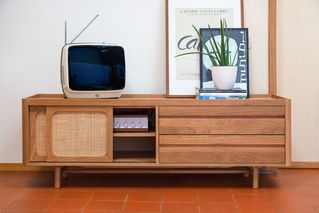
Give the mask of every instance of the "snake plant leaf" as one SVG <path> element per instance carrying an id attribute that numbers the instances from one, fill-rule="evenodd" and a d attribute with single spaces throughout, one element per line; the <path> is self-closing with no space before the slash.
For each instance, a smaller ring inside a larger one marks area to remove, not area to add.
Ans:
<path id="1" fill-rule="evenodd" d="M 229 43 L 229 37 L 226 37 L 226 55 L 227 61 L 226 59 L 227 63 L 227 66 L 229 66 L 231 62 L 230 58 Z"/>
<path id="2" fill-rule="evenodd" d="M 180 54 L 174 57 L 186 56 L 185 55 L 197 54 L 204 55 L 208 56 L 214 67 L 215 66 L 234 66 L 235 61 L 238 56 L 238 48 L 233 58 L 230 49 L 230 38 L 228 30 L 227 23 L 225 19 L 221 19 L 220 22 L 220 31 L 221 41 L 217 42 L 214 35 L 210 25 L 208 25 L 210 32 L 209 44 L 208 43 L 207 41 L 205 44 L 204 40 L 199 31 L 194 25 L 192 25 L 198 36 L 200 40 L 200 44 L 201 44 L 205 52 L 191 52 Z M 210 45 L 210 46 L 212 50 L 210 51 L 208 47 L 208 45 Z"/>
<path id="3" fill-rule="evenodd" d="M 210 38 L 209 41 L 209 42 L 212 49 L 212 52 L 216 57 L 220 59 L 214 46 Z"/>
<path id="4" fill-rule="evenodd" d="M 214 45 L 212 46 L 215 51 L 216 58 L 218 55 L 219 60 L 220 58 L 219 62 L 219 66 L 222 66 L 222 59 L 220 50 L 221 46 L 220 44 L 216 42 L 215 37 L 212 32 L 212 30 L 210 26 L 208 24 L 209 28 L 211 37 L 213 39 Z"/>
<path id="5" fill-rule="evenodd" d="M 220 47 L 220 44 L 216 42 L 215 37 L 213 34 L 212 29 L 209 24 L 208 26 L 210 33 L 210 37 L 213 39 L 214 45 L 212 45 L 212 49 L 214 50 L 215 54 L 215 55 L 219 60 L 219 65 L 223 64 L 222 63 L 222 61 L 220 51 L 218 47 L 219 45 Z"/>
<path id="6" fill-rule="evenodd" d="M 199 55 L 203 54 L 201 55 L 205 55 L 209 56 L 210 55 L 204 52 L 186 52 L 188 53 L 184 53 L 176 55 L 175 58 L 187 55 L 199 54 Z M 216 59 L 213 55 L 212 57 L 215 59 Z"/>
<path id="7" fill-rule="evenodd" d="M 238 54 L 238 49 L 237 49 L 234 56 L 232 61 L 231 66 L 235 66 L 235 60 Z"/>
<path id="8" fill-rule="evenodd" d="M 222 62 L 222 66 L 226 66 L 225 50 L 225 46 L 224 31 L 224 27 L 223 20 L 220 20 L 220 25 L 221 29 L 220 27 L 221 39 L 221 54 Z"/>
<path id="9" fill-rule="evenodd" d="M 213 65 L 216 66 L 218 65 L 217 59 L 215 57 L 208 54 L 204 52 L 190 52 L 181 54 L 175 56 L 175 58 L 187 55 L 199 54 L 200 55 L 205 55 L 209 57 Z"/>
<path id="10" fill-rule="evenodd" d="M 202 37 L 196 27 L 193 25 L 193 27 L 197 34 L 199 38 L 201 43 L 203 46 L 205 50 L 209 56 L 213 64 L 217 61 L 211 56 L 213 56 L 210 52 L 205 42 L 204 41 L 203 37 Z M 217 60 L 218 62 L 218 57 Z"/>

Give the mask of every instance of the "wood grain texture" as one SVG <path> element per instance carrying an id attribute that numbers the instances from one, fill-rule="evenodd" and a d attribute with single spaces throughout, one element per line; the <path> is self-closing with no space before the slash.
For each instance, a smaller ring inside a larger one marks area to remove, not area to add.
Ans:
<path id="1" fill-rule="evenodd" d="M 207 134 L 285 134 L 285 119 L 275 118 L 248 119 L 240 118 L 242 119 L 225 119 L 221 118 L 211 119 L 204 119 L 191 118 L 187 119 L 181 118 L 174 119 L 170 118 L 161 118 L 159 122 L 159 130 L 160 134 L 179 135 L 196 134 L 194 135 Z"/>
<path id="2" fill-rule="evenodd" d="M 105 168 L 128 169 L 130 168 L 135 169 L 137 168 L 142 169 L 161 169 L 163 168 L 168 169 L 191 168 L 209 168 L 213 169 L 218 168 L 241 167 L 272 167 L 279 168 L 285 167 L 285 163 L 243 163 L 239 164 L 235 163 L 192 163 L 193 164 L 187 163 L 127 163 L 105 162 L 30 162 L 25 165 L 30 166 L 39 166 L 54 167 L 58 166 L 71 167 L 88 167 L 93 168 L 91 167 Z"/>
<path id="3" fill-rule="evenodd" d="M 291 123 L 291 104 L 291 100 L 286 100 L 286 113 L 285 122 L 286 120 L 285 126 L 286 130 L 285 128 L 286 133 L 285 135 L 286 153 L 286 165 L 289 166 L 291 165 L 291 157 L 292 153 L 291 142 Z"/>
<path id="4" fill-rule="evenodd" d="M 213 163 L 225 164 L 230 163 L 239 165 L 243 164 L 252 163 L 258 164 L 258 163 L 281 164 L 285 163 L 285 147 L 160 147 L 160 163 Z"/>
<path id="5" fill-rule="evenodd" d="M 30 161 L 46 161 L 47 155 L 46 148 L 47 150 L 46 137 L 46 108 L 44 107 L 31 107 L 30 110 L 30 139 L 29 137 L 30 143 Z"/>
<path id="6" fill-rule="evenodd" d="M 113 137 L 156 137 L 156 132 L 114 132 L 113 135 Z"/>
<path id="7" fill-rule="evenodd" d="M 156 161 L 156 159 L 154 158 L 121 158 L 117 159 L 114 159 L 113 162 L 118 163 L 155 163 Z"/>
<path id="8" fill-rule="evenodd" d="M 255 95 L 248 99 L 244 100 L 206 100 L 208 101 L 197 100 L 194 98 L 167 98 L 162 95 L 124 95 L 118 99 L 90 99 L 89 101 L 85 99 L 66 99 L 63 95 L 55 94 L 50 95 L 39 95 L 35 97 L 27 98 L 25 100 L 26 104 L 34 106 L 77 106 L 90 107 L 94 106 L 113 107 L 119 108 L 123 107 L 127 108 L 131 107 L 136 108 L 141 107 L 145 108 L 149 107 L 153 108 L 157 106 L 188 106 L 192 107 L 201 106 L 213 107 L 217 106 L 222 107 L 229 107 L 248 106 L 252 107 L 256 106 L 260 107 L 277 106 L 282 106 L 284 107 L 286 103 L 284 99 L 276 97 L 272 97 L 267 95 Z"/>
<path id="9" fill-rule="evenodd" d="M 27 100 L 28 99 L 23 99 L 22 102 L 22 135 L 23 139 L 22 143 L 23 153 L 23 161 L 26 165 L 27 164 L 30 162 L 30 119 L 29 104 Z"/>
<path id="10" fill-rule="evenodd" d="M 269 27 L 268 34 L 268 59 L 269 73 L 268 71 L 269 79 L 269 94 L 277 94 L 277 49 L 277 1 L 275 0 L 268 0 L 269 2 L 269 14 L 268 23 Z"/>
<path id="11" fill-rule="evenodd" d="M 165 44 L 166 62 L 165 66 L 166 68 L 166 97 L 170 97 L 169 90 L 170 92 L 169 81 L 169 14 L 168 16 L 169 12 L 168 1 L 170 0 L 165 0 L 165 39 L 166 43 Z"/>
<path id="12" fill-rule="evenodd" d="M 148 99 L 165 99 L 167 98 L 165 94 L 122 94 L 120 98 L 121 99 L 139 99 L 143 98 Z M 26 99 L 24 100 L 35 99 L 68 99 L 62 94 L 43 94 L 39 93 L 41 94 L 36 94 L 23 99 Z M 268 94 L 252 94 L 251 93 L 250 98 L 268 98 L 271 96 Z M 100 100 L 104 100 L 102 99 L 97 99 Z M 274 96 L 276 95 L 271 95 Z"/>
<path id="13" fill-rule="evenodd" d="M 25 163 L 0 163 L 0 171 L 37 171 L 35 172 L 42 171 L 52 171 L 52 167 L 47 167 L 43 166 L 39 167 L 33 166 L 27 166 L 23 164 Z"/>
<path id="14" fill-rule="evenodd" d="M 216 117 L 220 116 L 227 117 L 285 117 L 285 107 L 235 107 L 229 106 L 231 107 L 160 107 L 159 112 L 160 117 Z"/>
<path id="15" fill-rule="evenodd" d="M 159 127 L 158 129 L 159 123 L 159 107 L 157 106 L 155 110 L 155 121 L 156 137 L 156 142 L 155 140 L 156 144 L 155 151 L 156 159 L 156 163 L 159 163 L 159 143 L 160 143 L 159 139 L 160 141 L 159 136 Z"/>
<path id="16" fill-rule="evenodd" d="M 55 168 L 51 164 L 47 165 L 43 165 L 49 163 L 44 163 L 42 162 L 38 165 L 31 163 L 31 166 L 27 166 L 22 163 L 0 163 L 0 171 L 37 171 L 35 172 L 42 171 L 51 171 Z M 319 162 L 291 162 L 291 166 L 287 166 L 284 164 L 275 164 L 277 165 L 272 164 L 262 165 L 265 166 L 274 167 L 282 169 L 319 169 Z M 99 163 L 97 167 L 95 162 L 95 168 L 110 168 L 114 167 L 112 163 Z M 78 165 L 74 163 L 67 163 L 68 165 L 77 166 L 85 166 L 90 168 L 94 168 L 92 164 L 88 163 L 77 163 L 82 165 Z M 176 165 L 177 164 L 171 164 L 167 166 L 165 167 L 167 168 L 174 168 L 173 166 L 177 167 L 175 168 L 181 168 L 183 165 L 185 169 L 189 167 L 190 166 L 186 167 L 185 165 L 181 164 Z M 141 170 L 145 172 L 147 171 L 144 169 L 151 168 L 149 164 L 144 164 L 144 162 L 142 166 L 148 165 Z M 196 164 L 192 164 L 191 167 L 194 168 L 194 166 L 203 167 L 203 165 Z M 139 165 L 134 162 L 131 164 L 129 164 L 134 166 Z M 212 166 L 210 165 L 205 164 L 206 168 Z M 161 168 L 163 168 L 166 166 L 162 164 Z M 122 167 L 118 166 L 117 168 L 121 169 Z M 228 165 L 230 167 L 235 165 Z M 56 165 L 58 165 L 55 163 L 51 163 Z M 251 165 L 245 165 L 248 166 L 253 166 Z M 128 167 L 126 163 L 125 165 Z M 257 166 L 261 166 L 260 164 Z M 154 167 L 157 168 L 159 167 Z"/>
<path id="17" fill-rule="evenodd" d="M 245 15 L 244 4 L 244 0 L 241 0 L 240 4 L 241 2 L 241 27 L 244 28 L 245 26 Z"/>
<path id="18" fill-rule="evenodd" d="M 160 140 L 159 142 L 160 146 L 165 146 L 174 145 L 185 146 L 189 145 L 198 146 L 244 146 L 280 146 L 285 147 L 285 135 L 160 135 Z"/>
<path id="19" fill-rule="evenodd" d="M 112 108 L 155 108 L 156 114 L 156 127 L 155 132 L 147 133 L 120 133 L 114 136 L 118 138 L 154 137 L 156 142 L 156 156 L 148 158 L 135 157 L 112 159 L 112 151 L 109 159 L 66 158 L 60 158 L 49 154 L 47 162 L 30 162 L 29 135 L 30 131 L 29 126 L 26 126 L 28 132 L 24 138 L 25 147 L 24 152 L 29 154 L 24 161 L 26 165 L 37 166 L 62 167 L 66 166 L 87 167 L 95 167 L 120 170 L 131 169 L 129 170 L 139 169 L 144 171 L 161 172 L 166 169 L 175 172 L 182 170 L 187 173 L 186 169 L 195 170 L 190 173 L 195 173 L 200 169 L 206 170 L 215 168 L 244 167 L 283 167 L 288 165 L 290 148 L 288 143 L 290 138 L 284 134 L 291 134 L 289 129 L 290 121 L 289 103 L 286 99 L 273 95 L 258 95 L 246 100 L 235 100 L 201 101 L 190 98 L 167 98 L 163 95 L 124 95 L 121 99 L 99 100 L 64 99 L 62 95 L 37 95 L 30 98 L 24 99 L 24 109 L 27 114 L 24 118 L 24 123 L 30 124 L 30 115 L 29 108 L 35 107 L 46 108 L 48 138 L 52 138 L 52 126 L 48 120 L 52 121 L 52 116 L 57 112 L 69 112 L 73 113 L 102 111 L 112 116 Z M 113 144 L 112 132 L 113 128 L 109 127 L 111 145 Z M 52 149 L 52 140 L 47 139 L 48 149 Z"/>

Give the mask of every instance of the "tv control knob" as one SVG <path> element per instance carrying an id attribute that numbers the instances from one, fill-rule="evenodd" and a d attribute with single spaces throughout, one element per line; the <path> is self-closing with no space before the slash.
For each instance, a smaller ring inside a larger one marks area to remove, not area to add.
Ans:
<path id="1" fill-rule="evenodd" d="M 126 122 L 124 124 L 125 129 L 126 128 L 130 125 Z"/>
<path id="2" fill-rule="evenodd" d="M 140 128 L 143 128 L 143 123 L 140 122 L 138 125 Z"/>
<path id="3" fill-rule="evenodd" d="M 133 121 L 133 123 L 131 123 L 131 127 L 134 128 L 136 127 L 136 125 Z"/>

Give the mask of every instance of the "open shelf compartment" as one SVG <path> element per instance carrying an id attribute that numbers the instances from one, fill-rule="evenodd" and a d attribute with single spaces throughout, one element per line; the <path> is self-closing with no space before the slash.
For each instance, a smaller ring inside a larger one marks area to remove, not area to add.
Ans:
<path id="1" fill-rule="evenodd" d="M 148 122 L 148 126 L 147 130 L 141 131 L 142 130 L 129 129 L 119 130 L 113 129 L 113 162 L 124 163 L 132 162 L 139 163 L 149 163 L 156 162 L 156 117 L 155 108 L 113 108 L 113 116 L 127 117 L 128 118 L 136 116 L 143 116 L 147 117 Z"/>
<path id="2" fill-rule="evenodd" d="M 113 160 L 116 162 L 155 162 L 156 154 L 156 138 L 154 137 L 120 137 L 118 138 L 114 138 L 113 141 Z"/>
<path id="3" fill-rule="evenodd" d="M 129 137 L 139 137 L 143 136 L 150 137 L 150 134 L 146 134 L 144 135 L 141 133 L 150 133 L 154 135 L 156 129 L 155 125 L 156 121 L 155 114 L 155 108 L 114 108 L 113 111 L 113 117 L 116 118 L 116 117 L 125 118 L 129 120 L 131 118 L 146 117 L 147 119 L 147 129 L 139 129 L 138 127 L 134 128 L 126 128 L 120 129 L 115 127 L 114 125 L 113 132 L 115 133 L 114 136 L 116 136 L 120 137 L 128 133 L 130 133 Z"/>

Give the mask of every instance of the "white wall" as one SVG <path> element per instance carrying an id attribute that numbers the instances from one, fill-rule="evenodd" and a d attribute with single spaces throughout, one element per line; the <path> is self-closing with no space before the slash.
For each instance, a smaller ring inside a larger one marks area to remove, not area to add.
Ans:
<path id="1" fill-rule="evenodd" d="M 101 15 L 77 41 L 105 41 L 123 45 L 126 51 L 127 69 L 127 81 L 126 93 L 165 93 L 165 20 L 164 3 L 160 0 L 152 0 L 151 4 L 149 0 L 120 0 L 96 1 L 34 0 L 27 1 L 21 0 L 0 0 L 0 64 L 1 76 L 0 81 L 1 101 L 0 124 L 0 162 L 21 162 L 21 98 L 37 93 L 61 93 L 59 66 L 61 49 L 64 43 L 64 19 L 69 22 L 69 39 L 73 38 L 97 13 Z"/>
<path id="2" fill-rule="evenodd" d="M 278 89 L 280 95 L 288 97 L 292 99 L 292 139 L 292 157 L 294 161 L 310 161 L 319 162 L 319 83 L 319 31 L 318 27 L 319 13 L 319 0 L 313 0 L 302 1 L 298 0 L 279 0 L 278 3 L 278 60 Z"/>
<path id="3" fill-rule="evenodd" d="M 75 0 L 0 0 L 0 103 L 1 107 L 0 114 L 0 162 L 22 162 L 21 121 L 21 98 L 37 93 L 61 93 L 59 70 L 60 50 L 64 43 L 64 19 L 69 22 L 69 38 L 73 37 L 97 14 L 101 15 L 94 23 L 80 38 L 77 42 L 88 41 L 102 41 L 118 43 L 126 49 L 127 69 L 127 82 L 126 93 L 165 93 L 165 7 L 164 0 Z M 250 77 L 252 93 L 267 93 L 268 89 L 267 39 L 267 0 L 245 0 L 245 14 L 246 26 L 250 28 L 251 63 Z"/>

